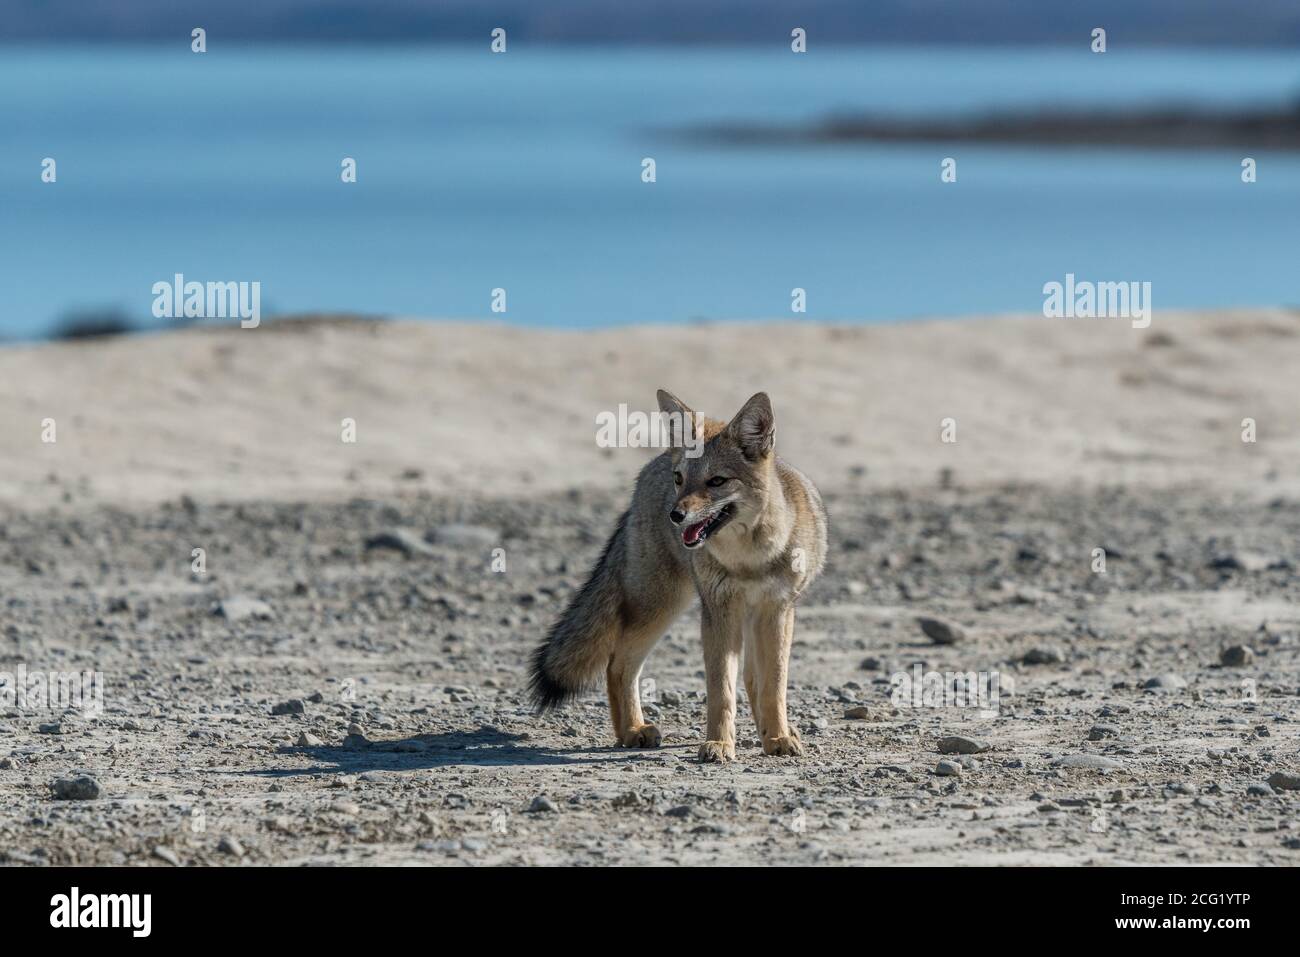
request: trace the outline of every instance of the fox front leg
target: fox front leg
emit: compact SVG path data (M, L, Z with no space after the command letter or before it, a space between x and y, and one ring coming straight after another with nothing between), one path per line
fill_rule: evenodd
M736 680L741 646L741 630L739 620L728 608L712 609L706 605L702 612L702 640L705 662L707 697L706 741L700 746L699 759L703 762L723 762L735 759Z
M793 640L794 610L793 604L763 609L754 619L754 651L760 712L759 723L763 734L762 746L765 754L795 756L803 754L803 747L797 732L788 723L786 702L789 660Z

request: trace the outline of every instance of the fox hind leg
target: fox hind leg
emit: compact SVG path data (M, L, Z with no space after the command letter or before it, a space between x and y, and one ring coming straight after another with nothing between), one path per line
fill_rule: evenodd
M659 596L662 603L651 616L624 627L616 640L607 668L607 691L617 744L627 747L658 747L663 739L659 729L653 724L646 722L641 706L639 682L643 665L650 652L689 600L689 592L682 588L677 595Z
M607 667L607 691L617 744L627 747L658 747L661 741L661 734L657 727L646 722L641 707L639 688L639 678L644 661L662 634L657 629L625 630L618 640Z

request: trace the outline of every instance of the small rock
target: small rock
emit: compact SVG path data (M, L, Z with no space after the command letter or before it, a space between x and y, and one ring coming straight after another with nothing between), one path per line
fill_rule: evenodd
M271 715L278 716L304 714L306 710L305 703L302 699L291 699L274 705L271 710Z
M321 739L308 732L304 731L299 736L296 742L296 747L321 747L324 743Z
M537 795L533 799L528 809L530 813L552 813L557 811L557 808L553 801L543 795Z
M53 798L57 800L92 800L98 798L102 792L101 786L94 778L87 775L82 775L76 777L56 779L51 785Z
M1300 774L1282 771L1272 773L1266 782L1274 788L1282 790L1300 790Z
M1112 725L1104 724L1093 725L1088 734L1088 740L1095 741L1110 737L1116 737L1120 734L1118 728Z
M350 733L343 739L342 746L345 749L356 750L368 748L371 743L366 736L362 734Z
M1047 593L1035 588L1027 586L1023 586L1016 589L1012 594L1011 599L1013 603L1023 605L1035 605L1046 601L1048 597Z
M1051 761L1050 764L1055 767L1071 769L1088 769L1106 771L1122 769L1123 765L1118 761L1098 755L1085 753L1061 756Z
M850 720L866 720L871 716L868 708L864 706L851 707L844 712L844 718Z
M268 620L274 618L274 612L268 604L260 600L245 596L236 596L222 600L216 607L215 613L233 623L248 620Z
M1064 662L1064 656L1059 650L1049 647L1035 647L1026 652L1021 659L1025 665L1041 665L1060 664Z
M1269 797L1273 796L1274 792L1270 786L1266 784L1256 782L1248 785L1245 792L1249 796L1258 796Z
M710 822L706 822L698 825L691 829L690 833L698 835L705 835L726 836L730 834L730 829L724 825Z
M921 616L916 619L923 633L936 644L949 645L957 643L965 639L965 631L961 626L943 619L925 616Z
M232 856L241 858L245 856L246 850L238 840L231 836L223 836L220 840L217 846L218 851Z
M365 550L388 549L397 551L407 557L420 556L430 556L437 553L421 537L407 529L397 528L384 531L369 537L365 542Z
M874 657L868 657L863 660L859 666L861 670L872 671L879 671L883 666L881 659Z
M1187 681L1180 675L1173 673L1162 673L1154 676L1144 681L1141 688L1164 691L1172 691L1186 689Z
M1243 645L1235 645L1224 648L1220 655L1220 664L1227 667L1240 667L1247 666L1253 663L1256 654L1250 647Z
M944 759L938 762L935 769L935 774L939 776L958 776L961 772L961 766L956 762Z
M179 856L171 849L161 845L154 847L152 852L154 856L174 866L181 866L181 862Z
M496 530L484 526L458 523L451 523L436 527L430 534L434 542L441 545L475 547L489 547L497 544L501 537Z
M964 754L968 755L982 753L990 749L990 744L982 740L959 736L948 736L941 739L938 743L938 751L942 754Z
M1219 554L1210 561L1210 567L1217 569L1232 571L1259 572L1267 570L1274 564L1274 560L1258 553L1246 551Z

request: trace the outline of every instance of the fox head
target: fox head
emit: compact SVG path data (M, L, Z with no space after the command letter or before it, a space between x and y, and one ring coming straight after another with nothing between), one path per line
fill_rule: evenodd
M706 540L730 526L734 531L752 527L766 506L772 484L777 480L774 470L774 419L769 397L761 391L750 398L728 424L702 417L666 390L657 391L660 410L667 415L673 429L671 455L676 496L666 518L675 527L685 548L694 549L703 546Z

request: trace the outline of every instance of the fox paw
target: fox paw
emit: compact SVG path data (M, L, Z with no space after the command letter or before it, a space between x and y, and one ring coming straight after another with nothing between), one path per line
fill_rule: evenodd
M711 740L703 742L699 749L699 762L704 763L723 763L735 759L735 747L733 742L718 740Z
M768 755L787 756L799 756L803 754L803 746L796 731L792 729L788 735L765 738L762 745L764 753Z
M620 737L619 744L624 747L633 748L657 748L661 745L662 736L658 728L652 724L646 724L624 732Z

